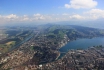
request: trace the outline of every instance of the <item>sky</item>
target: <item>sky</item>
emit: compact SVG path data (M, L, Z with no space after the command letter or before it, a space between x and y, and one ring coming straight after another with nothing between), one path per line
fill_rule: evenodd
M34 24L41 23L49 23L65 21L91 21L89 20L97 21L101 19L101 20L104 19L104 4L103 6L104 0L0 0L0 22L1 26L3 24L8 24L12 23L14 24L21 23L25 23L23 24L28 23L28 24L31 23L36 23Z

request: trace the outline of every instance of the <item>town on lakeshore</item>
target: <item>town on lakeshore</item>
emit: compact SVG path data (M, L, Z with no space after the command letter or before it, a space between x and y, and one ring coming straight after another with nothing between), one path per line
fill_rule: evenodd
M104 0L0 0L0 70L104 70Z
M0 28L0 70L103 70L104 68L104 46L103 44L95 46L96 45L90 46L87 47L89 48L83 49L79 48L79 47L76 49L68 49L68 52L63 52L59 51L63 46L72 41L74 41L78 39L89 38L87 39L92 39L96 37L104 37L104 29L100 29L87 27L72 25L60 25L50 24L46 24L44 25L29 26L21 27L14 27L10 26L8 27L4 27ZM64 55L60 58L61 54L62 53L66 54ZM103 40L102 44L104 42ZM82 46L83 48L83 45Z

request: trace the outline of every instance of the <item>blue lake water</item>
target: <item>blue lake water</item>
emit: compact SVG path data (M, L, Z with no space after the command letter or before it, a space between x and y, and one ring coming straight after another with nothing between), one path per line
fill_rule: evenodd
M103 45L104 47L104 37L95 37L97 38L87 39L79 39L72 41L68 42L66 45L59 49L60 52L68 52L68 50L75 49L88 49L86 48L94 46ZM63 56L64 54L65 56L65 53L61 53L60 57L59 58Z

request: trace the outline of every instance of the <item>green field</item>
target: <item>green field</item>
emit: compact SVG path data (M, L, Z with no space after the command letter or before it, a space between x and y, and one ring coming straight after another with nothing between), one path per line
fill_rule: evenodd
M11 47L15 45L15 41L10 41L4 44L0 44L0 53L4 53L8 51Z

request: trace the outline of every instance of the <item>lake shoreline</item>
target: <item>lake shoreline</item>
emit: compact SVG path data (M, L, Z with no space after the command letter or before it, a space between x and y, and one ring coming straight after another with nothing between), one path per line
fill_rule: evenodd
M61 51L62 52L64 51L62 50L62 49L67 46L67 45L67 44L78 41L79 40L89 40L98 39L102 38L101 39L103 38L103 42L104 41L104 37L92 37L94 38L78 38L75 40L66 41L68 42L63 44L65 45L61 44L64 45L58 49L60 50L58 50L60 53L60 55L58 58L59 60L60 56L61 56L62 56L61 58L64 56L62 55ZM83 48L79 48L77 47L79 46L75 46L78 48L70 48L66 49L68 50L64 49L67 50L63 52L65 52L67 52L63 55L65 55L68 51L74 49L75 50L82 49L86 49L93 46L97 46L98 45L93 45L89 46L91 45L88 46ZM100 45L104 45L104 44L97 44ZM70 45L68 45L68 46L72 46Z

